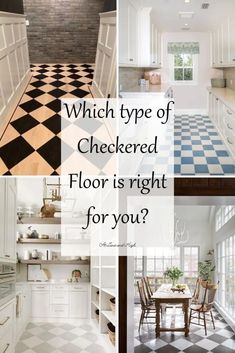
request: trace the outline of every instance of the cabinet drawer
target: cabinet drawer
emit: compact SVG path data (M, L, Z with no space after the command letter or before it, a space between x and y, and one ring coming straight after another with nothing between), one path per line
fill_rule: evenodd
M73 291L88 291L88 287L84 285L78 284L72 284L70 288L72 292Z
M12 330L14 319L14 309L15 307L13 303L10 304L0 311L0 338L1 340L4 335L5 337L6 332L10 332Z
M68 292L66 291L61 291L55 292L57 291L52 291L51 296L51 303L54 304L68 304L69 299Z
M52 291L57 291L59 290L62 291L60 290L64 291L68 290L68 285L59 284L57 285L52 285L51 288Z
M224 106L224 112L226 116L235 118L235 114L231 109L226 106Z
M60 317L67 318L68 316L68 305L51 305L51 316L54 317Z
M235 132L235 117L234 115L228 116L230 115L225 115L225 119L226 129L233 130L234 134Z
M47 291L49 290L49 286L48 285L38 284L33 284L32 287L32 291Z
M11 332L9 332L0 339L0 352L3 353L13 353L14 351L13 337L13 333Z
M231 130L227 129L226 134L226 141L231 149L234 151L235 151L235 130L234 132Z

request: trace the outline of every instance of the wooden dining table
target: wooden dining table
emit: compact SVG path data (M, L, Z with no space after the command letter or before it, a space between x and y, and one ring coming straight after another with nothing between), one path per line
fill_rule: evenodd
M184 292L172 291L172 284L162 284L157 291L153 293L152 298L155 302L156 310L156 337L159 337L161 332L172 331L184 332L186 338L189 333L189 319L188 315L189 311L190 301L193 298L187 285ZM183 313L184 317L184 327L161 327L161 304L170 305L175 305L182 304Z

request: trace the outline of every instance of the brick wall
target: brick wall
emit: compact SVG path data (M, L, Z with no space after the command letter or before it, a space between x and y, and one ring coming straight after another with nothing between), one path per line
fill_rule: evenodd
M30 57L31 63L54 63L58 62L63 63L94 63L95 59L97 42L99 27L99 13L103 11L104 0L24 0L24 9L30 24L28 28L28 36Z

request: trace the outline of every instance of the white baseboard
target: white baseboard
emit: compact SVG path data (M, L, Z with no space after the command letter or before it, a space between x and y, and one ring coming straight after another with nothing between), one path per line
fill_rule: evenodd
M230 326L233 330L235 333L235 321L234 321L229 317L228 316L224 310L216 303L215 304L216 309L225 320Z
M208 113L207 109L176 109L175 108L174 113L176 116L181 115L188 115L192 116L195 115L200 115L207 116L208 114Z
M21 98L24 93L27 86L32 76L30 69L26 74L24 78L20 84L18 88L8 105L5 109L4 111L4 115L2 118L2 120L0 126L0 139L1 139L4 132L11 119L14 112L17 107L18 103L20 102Z

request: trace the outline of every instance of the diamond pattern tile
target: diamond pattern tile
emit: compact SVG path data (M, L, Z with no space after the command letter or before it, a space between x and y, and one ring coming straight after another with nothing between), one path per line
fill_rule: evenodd
M76 324L54 323L29 323L16 346L15 353L110 353L110 348L106 343L102 335L100 335L95 324L88 321L82 320L82 322L77 322Z
M5 132L0 141L0 175L55 175L60 171L61 165L61 149L63 145L63 155L69 158L72 154L71 143L61 142L61 130L66 128L69 124L68 122L61 122L61 97L67 97L78 98L91 97L89 86L92 82L94 68L94 64L31 64L32 78ZM80 133L78 137L90 137L91 134L95 134L100 128L100 123L95 122L92 126L78 122ZM102 167L107 168L107 161L99 161L83 158L84 164L89 166L89 171L92 170L99 174ZM99 135L97 136L100 141Z
M155 337L155 325L150 323L142 325L140 332L138 330L140 314L140 309L139 305L136 305L135 310L135 346L134 353L140 353L144 352L149 353L172 353L176 352L185 353L230 353L234 352L235 346L235 334L231 328L214 308L213 313L215 321L215 331L211 325L208 321L208 334L206 337L204 329L198 325L190 324L190 335L186 338L182 332L162 332L159 339ZM178 326L184 326L184 320L181 308L168 308L163 319L164 324L168 327L174 326L176 322Z

